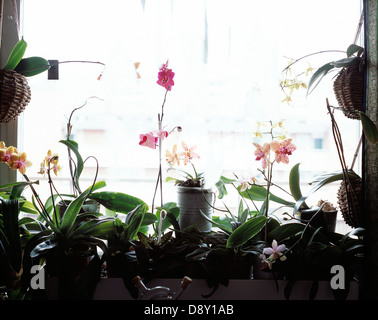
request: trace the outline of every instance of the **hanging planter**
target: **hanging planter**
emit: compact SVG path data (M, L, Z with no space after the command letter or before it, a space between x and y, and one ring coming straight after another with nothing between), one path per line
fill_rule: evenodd
M347 224L353 228L361 227L360 214L360 207L362 196L362 178L355 178L343 181L342 181L338 190L337 196L338 200L338 204L344 220Z
M6 123L15 119L23 112L25 108L31 100L31 91L26 78L44 72L50 68L49 62L43 58L39 57L35 57L23 58L27 45L27 44L22 38L15 46L8 58L6 65L0 71L0 123Z
M364 83L365 79L364 64L363 58L357 57L353 65L350 65L342 69L339 73L333 85L333 89L338 103L342 110L345 116L351 119L360 119L360 114L363 110L364 92Z
M21 114L30 101L31 99L31 91L27 81L26 77L19 73L13 70L0 70L0 122L5 123L9 122L17 118L19 114Z

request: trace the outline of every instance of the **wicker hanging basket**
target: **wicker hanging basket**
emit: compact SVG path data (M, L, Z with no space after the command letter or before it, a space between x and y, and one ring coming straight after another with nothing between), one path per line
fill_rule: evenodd
M340 71L338 75L333 84L333 88L337 101L339 105L342 109L345 116L351 119L360 119L359 111L363 111L364 89L364 76L363 59L359 58L362 59L357 63L344 68Z
M353 228L356 228L361 226L360 208L362 196L362 179L358 178L354 179L350 179L346 184L345 181L342 181L338 190L337 196L338 200L338 204L344 220L347 224Z
M26 77L12 70L0 70L0 123L6 123L11 121L17 118L19 114L23 112L25 108L31 100L31 91L27 81Z

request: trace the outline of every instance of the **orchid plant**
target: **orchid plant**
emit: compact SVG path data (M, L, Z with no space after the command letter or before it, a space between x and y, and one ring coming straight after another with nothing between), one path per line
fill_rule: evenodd
M172 88L175 84L173 79L175 74L172 70L168 68L168 61L159 68L157 84L165 88L166 89L163 102L161 107L161 111L158 115L158 130L139 135L139 145L154 149L158 147L159 153L159 164L158 175L156 185L152 202L152 212L154 211L154 207L155 199L157 191L160 186L161 206L163 208L163 201L162 178L162 144L164 139L168 137L170 133L171 133L175 130L181 131L181 127L177 126L175 127L169 132L165 130L163 125L164 111L164 107L166 102L166 98L168 93Z
M262 173L267 184L266 186L267 190L267 197L265 205L265 215L268 216L269 202L269 191L272 185L273 167L274 163L280 163L289 164L289 156L296 150L296 146L292 143L292 139L288 139L285 135L280 135L276 136L274 133L274 130L277 126L283 129L283 121L281 121L276 124L269 120L270 129L267 131L260 131L260 126L266 126L266 123L258 123L258 128L254 135L261 138L264 133L270 136L271 140L269 143L265 142L262 146L257 143L252 143L256 148L254 153L256 157L255 160L257 161L261 161L263 170L259 170Z
M165 181L175 181L175 185L183 186L196 187L202 187L204 183L203 177L203 173L198 173L192 161L201 157L195 152L196 146L188 147L187 143L183 141L181 143L182 148L182 152L177 152L177 144L173 145L172 152L168 150L166 152L166 160L170 167L168 170L174 169L180 172L183 176L184 180L172 177L167 177ZM173 168L174 165L180 166L181 160L184 165L190 164L193 168L194 174L191 174L186 171L177 168Z

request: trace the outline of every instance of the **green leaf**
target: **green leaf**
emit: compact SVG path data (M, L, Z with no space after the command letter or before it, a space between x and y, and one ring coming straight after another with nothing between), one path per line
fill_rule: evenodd
M31 214L39 214L39 212L32 202L28 201L25 201L20 210L23 212Z
M377 127L374 123L365 113L361 112L360 113L360 117L363 129L363 130L368 141L372 144L376 144L378 140L378 132Z
M127 227L125 234L125 240L131 240L136 236L139 229L143 220L144 214L146 211L146 206L142 205L137 207L127 215L126 219Z
M177 221L180 211L180 210L175 202L169 202L164 204L163 203L163 207L158 207L157 210L157 221L155 224L155 228L156 232L155 232L157 235L158 230L161 213L162 209L166 210L167 215L163 220L161 226L161 232L164 232L167 228L171 226L172 224L169 218L168 219L168 214L170 214L172 218L176 219Z
M118 192L102 191L104 192L98 192L90 194L88 198L96 201L108 209L116 212L123 213L127 214L134 209L139 205L143 205L147 206L145 202L140 199L130 195L124 193Z
M96 219L85 222L73 231L72 236L74 238L79 238L85 236L92 235L90 236L106 239L111 235L116 233L116 229L113 218L106 218L102 219Z
M257 216L250 219L243 224L236 228L229 237L227 242L226 247L237 247L241 246L260 232L265 225L267 220L265 216Z
M20 198L20 197L22 193L25 188L26 187L31 185L32 184L39 184L39 181L34 182L28 181L24 181L19 183L12 188L11 197L14 198Z
M357 56L362 56L360 55L364 52L364 48L355 44L351 44L347 49L347 57L349 57L356 53L357 53Z
M153 214L149 212L145 212L142 222L141 226L147 226L151 224L156 223L158 220L155 214Z
M34 76L47 70L51 67L50 66L49 62L45 59L41 57L28 57L30 58L25 58L21 60L15 69L15 71L25 76L25 77L29 77Z
M275 240L279 243L289 238L299 234L303 231L306 226L304 224L298 223L288 223L277 227L271 231L269 232L268 237L271 241Z
M103 187L106 185L105 182L101 181L93 185L93 190L91 186L86 190L78 197L70 203L65 212L62 218L61 223L61 229L62 233L68 233L74 224L74 223L81 208L85 200L91 192Z
M230 184L237 181L234 179L229 179L223 176L222 175L216 184L215 184L218 190L219 194L218 193L218 198L221 199L227 194L226 184Z
M80 153L78 149L78 143L72 140L60 140L59 142L65 145L71 150L73 151L75 155L77 160L76 163L75 174L74 181L76 186L80 193L79 182L80 176L82 172L84 167L84 163Z
M333 172L318 176L314 181L309 184L314 184L313 188L310 190L306 196L302 196L296 203L294 207L293 214L294 215L295 215L304 203L307 198L322 187L330 183L337 181L343 180L344 175L342 170L338 170ZM361 178L352 170L348 170L347 173L350 179L352 179Z
M290 172L289 179L289 185L291 193L293 197L296 201L300 199L302 196L301 190L300 188L300 184L299 163L297 163L297 164L293 166Z
M18 64L21 60L25 52L27 47L27 43L25 42L23 38L19 41L18 41L12 50L10 55L9 56L6 64L4 67L5 70L14 70Z
M307 95L311 93L316 87L324 76L332 69L335 67L333 63L334 62L331 62L324 65L317 70L310 79L308 85ZM313 88L310 92L311 87L313 87Z
M267 196L267 191L265 187L254 185L252 185L251 188L247 189L244 191L239 191L240 195L245 198L248 199L252 199L255 201L265 201ZM274 194L270 193L269 196L270 200L287 206L294 206L294 202L291 202L283 199L274 195ZM240 190L240 187L238 187L238 190Z
M360 58L358 57L347 57L349 58L345 58L332 62L332 64L337 68L341 68L356 64L356 63L360 62Z
M219 228L229 234L233 233L232 232L232 226L230 222L230 219L226 217L212 216L212 221L211 221L214 226ZM208 218L204 213L203 215L204 217Z

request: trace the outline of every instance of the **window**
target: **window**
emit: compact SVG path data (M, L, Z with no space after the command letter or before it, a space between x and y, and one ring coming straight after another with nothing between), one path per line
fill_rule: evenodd
M323 149L323 139L321 138L315 138L314 141L314 149L319 150Z
M180 124L183 133L175 133L167 141L164 149L181 140L197 145L201 160L198 165L200 170L205 171L208 184L213 184L221 174L229 175L233 173L256 175L259 164L254 159L252 143L257 121L278 121L285 119L287 134L298 147L288 165L276 166L276 184L287 187L289 169L297 162L301 162L301 178L304 189L316 174L339 169L340 165L334 144L325 102L326 97L336 105L331 83L332 76L324 79L313 94L306 97L306 90L294 91L291 103L283 102L285 97L279 86L284 77L283 70L291 59L296 59L314 52L331 49L344 50L353 42L362 8L360 2L330 1L230 1L224 0L182 1L160 0L130 1L68 0L55 2L53 6L48 0L24 1L23 18L23 35L28 44L26 56L38 55L59 61L59 80L48 80L45 73L29 79L33 97L23 116L23 148L34 163L29 173L31 179L42 179L37 174L39 164L49 149L61 155L62 172L57 181L62 183L61 188L69 188L66 149L57 142L65 137L67 119L74 108L87 104L76 112L72 120L74 135L84 156L94 155L98 160L101 170L99 179L107 181L108 189L121 191L142 198L148 203L152 200L157 175L158 155L156 151L138 146L139 134L157 129L157 118L164 96L164 90L156 84L158 68L169 59L169 66L175 73L175 85L167 96L164 121L168 129ZM345 142L345 153L349 163L352 159L361 131L358 123L337 114L337 120ZM295 65L299 73L307 68L309 62L314 69L331 60L341 58L339 53L313 56ZM164 201L175 201L176 197L173 186L167 183L164 187ZM90 185L95 162L88 164L88 172L83 177ZM47 186L42 181L40 185L41 194L48 194ZM334 201L327 191L325 200ZM78 62L62 63L68 61L88 61L83 63ZM338 14L343 6L343 15Z

